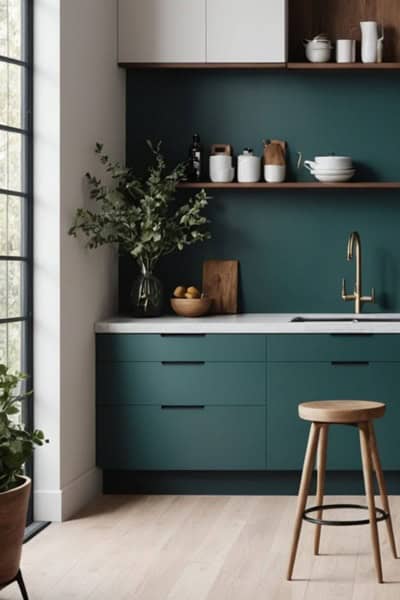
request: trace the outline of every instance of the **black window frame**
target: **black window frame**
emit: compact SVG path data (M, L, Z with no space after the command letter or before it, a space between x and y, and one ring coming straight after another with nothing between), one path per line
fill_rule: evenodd
M21 145L21 173L24 184L20 191L0 188L0 195L19 197L23 204L22 211L22 230L21 239L23 251L20 256L0 255L0 261L20 262L24 264L23 274L21 278L22 294L22 314L18 317L0 318L0 324L5 324L18 322L22 323L21 332L21 370L28 375L26 386L28 390L33 390L33 237L33 91L34 46L33 41L34 20L33 16L34 0L21 0L21 57L18 59L0 55L0 63L6 63L20 66L24 75L21 90L21 113L24 117L21 123L22 127L15 127L0 123L0 131L21 134L23 141ZM34 423L34 403L32 394L23 402L22 415L23 421L28 429L33 429ZM27 524L31 524L33 520L33 495L32 493L28 513ZM33 477L33 462L26 465L27 476Z

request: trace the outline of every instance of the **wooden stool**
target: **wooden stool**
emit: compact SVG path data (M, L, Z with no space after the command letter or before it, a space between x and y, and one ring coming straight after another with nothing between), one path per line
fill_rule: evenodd
M370 524L372 544L378 582L383 583L382 569L377 522L385 520L393 556L397 558L396 548L386 486L377 447L372 420L382 417L385 411L385 404L376 402L345 400L337 401L306 402L299 405L299 417L312 423L310 431L300 484L292 545L287 575L287 579L291 581L303 519L316 525L314 544L314 553L318 555L322 525L347 525ZM330 424L344 424L357 426L359 430L364 482L368 506L362 506L345 504L335 505L323 505L327 448L328 429ZM328 510L334 508L354 508L369 509L369 519L354 521L331 521L322 519L323 510ZM305 510L317 449L317 506ZM383 509L375 508L373 480L373 468L376 473ZM317 518L312 518L308 515L313 512L317 512Z

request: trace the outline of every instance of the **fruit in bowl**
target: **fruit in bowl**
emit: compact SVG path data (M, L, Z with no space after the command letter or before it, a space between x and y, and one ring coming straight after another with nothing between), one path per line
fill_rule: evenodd
M191 318L205 315L209 312L211 305L211 299L206 297L194 286L184 287L186 286L179 286L174 290L173 297L171 300L171 307L177 315Z

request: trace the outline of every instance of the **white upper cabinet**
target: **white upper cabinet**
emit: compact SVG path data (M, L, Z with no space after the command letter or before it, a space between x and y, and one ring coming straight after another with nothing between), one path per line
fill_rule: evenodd
M287 42L286 38L287 24L287 0L207 0L207 62L228 63L253 63L260 62L273 63L287 62Z
M119 63L193 63L206 61L206 0L119 0Z

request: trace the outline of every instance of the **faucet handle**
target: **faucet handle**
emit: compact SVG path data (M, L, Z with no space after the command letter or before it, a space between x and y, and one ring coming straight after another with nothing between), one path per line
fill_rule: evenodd
M346 287L346 282L345 278L342 278L342 283L341 296L344 301L353 300L354 298L354 294L352 295L347 294Z
M372 288L371 291L371 295L362 297L361 300L363 302L367 302L372 303L374 304L376 299L375 294L375 288Z

